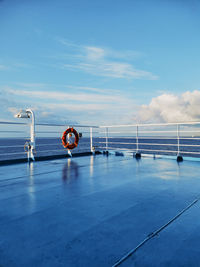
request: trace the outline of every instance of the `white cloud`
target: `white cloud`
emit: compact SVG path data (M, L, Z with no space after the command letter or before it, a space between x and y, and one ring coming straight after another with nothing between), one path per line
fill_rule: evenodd
M0 71L3 70L7 70L9 68L7 66L0 64Z
M22 69L32 68L33 66L29 64L18 62L12 62L6 65L4 64L0 64L0 71L7 71L18 70L24 68Z
M75 66L75 68L80 69L94 75L99 76L110 77L114 78L141 79L156 80L158 77L149 72L141 70L135 69L132 65L128 63L124 63L108 61L97 61L93 62L81 63L79 65Z
M74 89L72 90L88 91L100 93L109 94L113 94L120 93L120 90L112 89L105 89L93 87L81 86L71 86L67 85L69 86L62 86L64 87Z
M52 88L57 91L61 89L68 89L68 91L72 90L74 94L74 92L80 93L81 91L92 92L107 94L113 94L120 93L120 90L105 88L101 88L85 86L79 86L62 84L42 83L28 83L16 82L18 83L13 83L15 84L15 88L24 88L27 92L27 88L29 90L40 90L38 91L45 90L51 90ZM10 89L8 88L7 88L8 90Z
M75 93L67 93L55 91L33 91L25 90L7 89L7 92L13 95L16 95L24 97L38 98L44 100L49 100L51 99L68 103L70 103L70 101L83 102L87 103L89 102L96 103L100 103L121 102L123 99L123 97L114 95L110 95L104 94L105 95L100 94L82 93L77 94Z
M86 55L86 56L88 59L89 60L94 61L103 59L105 55L105 50L101 48L97 47L85 47Z
M157 97L152 99L149 105L144 105L140 108L139 115L139 120L142 122L179 122L200 121L200 110L199 106L200 100L200 91L196 90L192 92L188 91L180 95L168 94L163 94Z
M48 122L56 122L65 123L69 121L90 124L109 124L112 120L112 123L128 123L134 106L131 100L125 95L121 96L118 91L112 90L105 92L106 89L85 87L77 87L78 93L77 91L73 92L51 91L38 90L34 91L30 88L24 90L16 88L6 87L3 92L7 100L6 110L10 112L13 116L19 109L32 108L36 113L37 121ZM74 91L74 87L72 85L72 91Z
M115 78L132 79L138 79L157 80L158 76L155 75L148 71L138 69L129 61L132 59L141 55L139 52L131 51L120 52L105 48L93 46L87 46L73 45L67 41L65 42L63 39L59 42L61 43L69 48L72 48L73 52L71 55L72 62L68 63L62 63L60 67L72 70L80 70L93 75L100 76Z
M47 87L47 84L43 83L14 83L17 85L21 87L23 87L31 89L37 89L40 88L38 89L42 88Z

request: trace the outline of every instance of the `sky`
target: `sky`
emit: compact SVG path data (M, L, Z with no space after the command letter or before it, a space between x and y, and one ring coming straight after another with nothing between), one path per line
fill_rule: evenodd
M15 121L13 115L21 109L30 108L34 110L37 122L60 123L69 123L97 125L130 124L148 122L166 122L199 121L200 115L200 0L109 0L56 0L0 0L0 121Z

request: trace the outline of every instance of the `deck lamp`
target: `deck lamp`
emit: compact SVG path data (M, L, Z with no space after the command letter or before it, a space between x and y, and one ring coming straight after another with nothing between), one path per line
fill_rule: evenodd
M36 160L34 158L34 154L33 152L35 148L35 117L34 113L31 109L28 109L24 110L20 110L15 116L15 118L29 118L31 119L30 130L30 141L26 143L27 150L28 156L28 161L32 160L32 161Z

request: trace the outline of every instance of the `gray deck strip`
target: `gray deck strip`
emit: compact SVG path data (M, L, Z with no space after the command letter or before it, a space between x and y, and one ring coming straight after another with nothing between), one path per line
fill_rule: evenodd
M139 161L129 157L121 157L97 155L85 157L38 162L0 167L0 266L111 266L128 252L135 247L151 233L159 228L176 215L193 201L200 196L200 181L199 172L200 162L186 161L179 164L174 160L163 159L143 158ZM200 203L198 202L174 222L166 228L157 236L151 239L132 256L125 261L121 266L200 266L199 252L200 248L199 238L200 228Z

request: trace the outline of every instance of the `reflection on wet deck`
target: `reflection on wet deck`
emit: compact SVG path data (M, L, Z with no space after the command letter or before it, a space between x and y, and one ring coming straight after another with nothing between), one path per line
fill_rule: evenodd
M179 165L175 160L144 158L138 161L130 157L120 157L99 155L84 157L31 163L6 166L0 166L0 266L112 266L122 257L146 238L149 234L158 229L176 215L193 201L199 197L200 191L199 162L185 161ZM200 203L198 202L156 236L150 240L133 255L123 262L120 266L200 266L199 252L200 218Z

